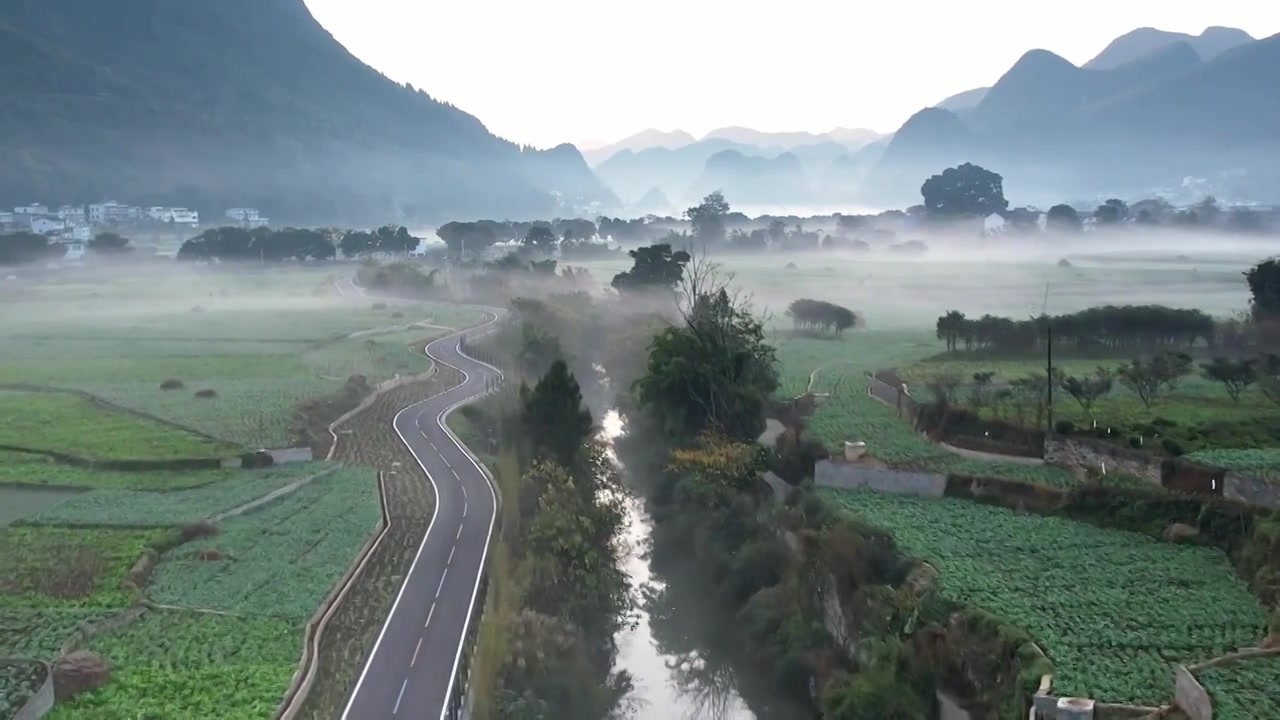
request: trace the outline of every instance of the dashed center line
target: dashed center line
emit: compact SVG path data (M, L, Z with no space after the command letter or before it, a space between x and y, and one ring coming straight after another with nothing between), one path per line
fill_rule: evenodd
M403 680L393 711L393 715L397 714L407 685L407 677Z
M438 598L441 592L447 576L448 568L447 565L442 574L441 579L437 590L436 597Z
M429 611L428 616L424 624L424 630L428 627L434 613L435 605L434 601Z
M415 665L422 643L422 637L419 637L414 653L411 659L410 666L411 668Z

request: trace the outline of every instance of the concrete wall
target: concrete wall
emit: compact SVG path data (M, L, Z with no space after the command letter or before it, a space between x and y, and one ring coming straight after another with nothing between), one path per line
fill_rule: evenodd
M1208 694L1185 666L1178 666L1175 671L1175 704L1193 720L1213 720L1213 705Z
M882 492L923 496L940 497L945 493L946 477L940 474L890 470L828 460L816 462L814 482L817 486L841 489L854 489L867 488Z
M1280 481L1272 480L1236 471L1228 471L1224 476L1223 496L1228 499L1237 501L1260 507L1273 508L1280 508Z
M267 452L272 458L274 464L285 464L303 462L309 462L313 460L313 453L311 447L303 447L299 448L287 448L268 450Z
M1122 472L1143 479L1157 486L1162 486L1160 461L1153 455L1139 451L1109 446L1100 442L1091 442L1085 439L1056 436L1048 436L1045 441L1044 459L1046 463L1071 467L1081 467L1110 472Z

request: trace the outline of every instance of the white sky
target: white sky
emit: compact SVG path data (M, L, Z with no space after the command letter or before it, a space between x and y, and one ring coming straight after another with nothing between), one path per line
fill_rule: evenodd
M826 131L838 126L893 131L914 112L959 91L992 83L1028 49L1044 47L1079 65L1094 56L1113 38L1143 25L1196 34L1211 24L1239 27L1259 38L1280 32L1280 3L1275 0L1034 0L870 0L764 0L757 5L723 0L376 0L304 0L318 20L355 55L399 82L407 82L478 117L491 131L510 140L545 147L564 142L592 144L616 140L645 128L683 129L698 135L720 126L741 125L765 131Z

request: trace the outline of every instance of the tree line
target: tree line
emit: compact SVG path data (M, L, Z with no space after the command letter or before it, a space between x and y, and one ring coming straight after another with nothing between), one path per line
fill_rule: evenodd
M0 266L15 266L56 260L65 256L67 247L64 243L45 235L24 231L0 235ZM87 250L104 258L123 255L135 250L129 240L115 233L105 232L96 235L86 243Z
M249 229L231 226L208 229L184 242L177 253L177 260L193 261L243 262L247 261L272 262L315 260L320 261L334 259L339 251L347 258L381 255L404 255L415 249L421 241L402 226L387 225L373 231L297 228L259 228Z
M1139 306L1115 306L1107 305L1064 315L1035 317L1023 320L987 315L971 320L962 312L953 309L937 319L935 327L937 338L944 341L948 352L979 351L997 354L1022 355L1044 352L1047 339L1051 335L1054 348L1081 354L1093 352L1118 353L1147 353L1187 348L1200 343L1212 348L1217 340L1216 321L1204 311L1151 305Z
M792 319L794 329L810 331L831 332L838 336L845 330L856 326L859 322L858 316L853 310L828 302L803 298L793 301L784 313Z

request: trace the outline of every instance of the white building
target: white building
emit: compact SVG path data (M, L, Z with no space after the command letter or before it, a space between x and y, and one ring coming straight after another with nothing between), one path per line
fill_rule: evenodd
M168 221L176 225L185 225L193 228L198 226L199 222L199 215L197 211L184 208L173 208L169 210Z
M31 219L30 225L32 233L41 234L48 234L58 232L65 230L67 226L66 221L50 217L35 217Z
M14 213L20 215L45 215L49 214L49 210L47 206L42 204L30 204L32 205L14 207Z
M62 260L68 262L73 262L81 260L85 256L86 247L85 243L80 241L73 240L71 241L61 241L65 251Z
M83 243L89 242L92 238L92 231L89 225L81 224L71 227L68 235L63 237L68 237L73 241Z
M226 211L225 215L230 220L243 227L250 229L260 227L266 227L269 223L269 219L261 216L257 209L249 208L233 208Z
M169 220L169 209L164 207L153 207L145 209L145 215L148 219L160 222L165 222Z
M98 225L115 224L140 219L143 215L142 208L124 205L113 201L109 201L102 203L88 205L88 219L90 223Z
M7 227L15 224L17 216L12 212L0 212L0 228Z
M85 210L84 206L63 205L55 213L58 218L68 222L85 222Z

